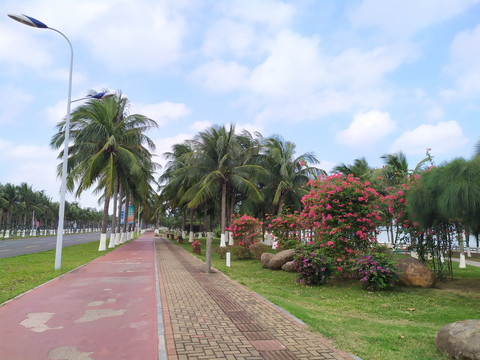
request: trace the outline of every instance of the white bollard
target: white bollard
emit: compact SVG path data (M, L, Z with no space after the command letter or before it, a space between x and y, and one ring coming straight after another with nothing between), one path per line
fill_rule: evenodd
M464 256L464 254L460 254L460 261L459 268L463 268L462 269L466 268L465 254Z
M230 267L230 252L227 252L226 255L226 266L229 267Z
M466 247L467 253L467 257L471 257L471 252L469 247Z
M192 243L194 239L194 235L193 231L190 231L189 234L189 242Z

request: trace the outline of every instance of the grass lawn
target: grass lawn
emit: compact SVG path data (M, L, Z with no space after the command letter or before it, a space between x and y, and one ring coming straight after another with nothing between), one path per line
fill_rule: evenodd
M62 274L72 270L112 250L107 248L107 250L102 252L98 252L99 241L96 241L88 243L64 247L62 251L62 262L60 270L54 270L55 254L55 250L50 250L32 254L28 254L7 258L0 259L0 304L22 293L46 282Z
M311 329L330 339L336 347L365 359L391 360L398 359L447 359L435 347L434 340L436 332L447 323L467 319L480 319L480 268L469 266L465 269L460 269L454 264L454 276L455 280L439 284L433 289L395 287L392 291L376 292L369 292L362 289L357 281L333 282L317 287L311 287L294 283L295 274L263 269L258 260L232 261L229 269L224 262L213 252L212 257L212 266L226 274L232 279L258 293L289 312L309 325ZM202 239L202 254L200 258L205 261L205 239ZM181 246L192 253L191 245L187 241ZM219 240L215 238L213 248L219 245Z

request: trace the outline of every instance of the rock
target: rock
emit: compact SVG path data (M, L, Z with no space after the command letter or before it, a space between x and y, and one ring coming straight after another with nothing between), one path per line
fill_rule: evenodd
M284 250L278 253L273 256L269 263L269 268L275 270L281 269L281 268L286 262L291 261L292 261L294 257L295 251L294 249L287 249L289 250Z
M289 272L295 272L294 263L294 261L289 261L287 262L282 266L282 270Z
M410 258L404 258L399 261L396 266L397 272L399 276L399 282L407 286L418 286L426 288L434 287L435 283L435 277L433 273L424 263L417 259L409 257Z
M272 258L273 258L274 254L270 253L263 253L261 256L261 263L264 268L268 268L269 267L269 263Z
M480 320L464 320L445 325L436 333L435 344L440 351L448 354L456 359L461 359L480 360Z

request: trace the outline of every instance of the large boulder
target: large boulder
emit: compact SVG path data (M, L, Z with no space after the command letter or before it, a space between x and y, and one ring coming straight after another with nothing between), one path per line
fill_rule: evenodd
M406 286L418 286L426 288L434 287L435 283L435 277L433 273L424 263L417 259L410 257L404 258L399 261L396 266L398 277L399 275L399 281Z
M269 263L272 258L273 258L274 254L270 253L263 253L261 256L261 263L264 268L268 268L269 267Z
M294 260L286 262L282 267L282 271L283 270L287 272L295 272L294 261L292 261Z
M294 257L295 251L294 249L287 249L289 250L284 250L278 253L273 256L269 263L269 268L273 270L276 270L281 269L284 264L289 261L292 261Z
M464 320L445 325L437 332L435 340L436 345L439 350L450 355L455 359L461 359L480 360L480 320Z

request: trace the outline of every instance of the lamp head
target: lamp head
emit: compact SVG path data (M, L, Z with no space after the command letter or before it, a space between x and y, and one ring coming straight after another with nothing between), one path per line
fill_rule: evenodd
M8 14L9 17L21 23L32 27L41 28L48 28L48 26L40 21L32 17L27 16L27 15Z

